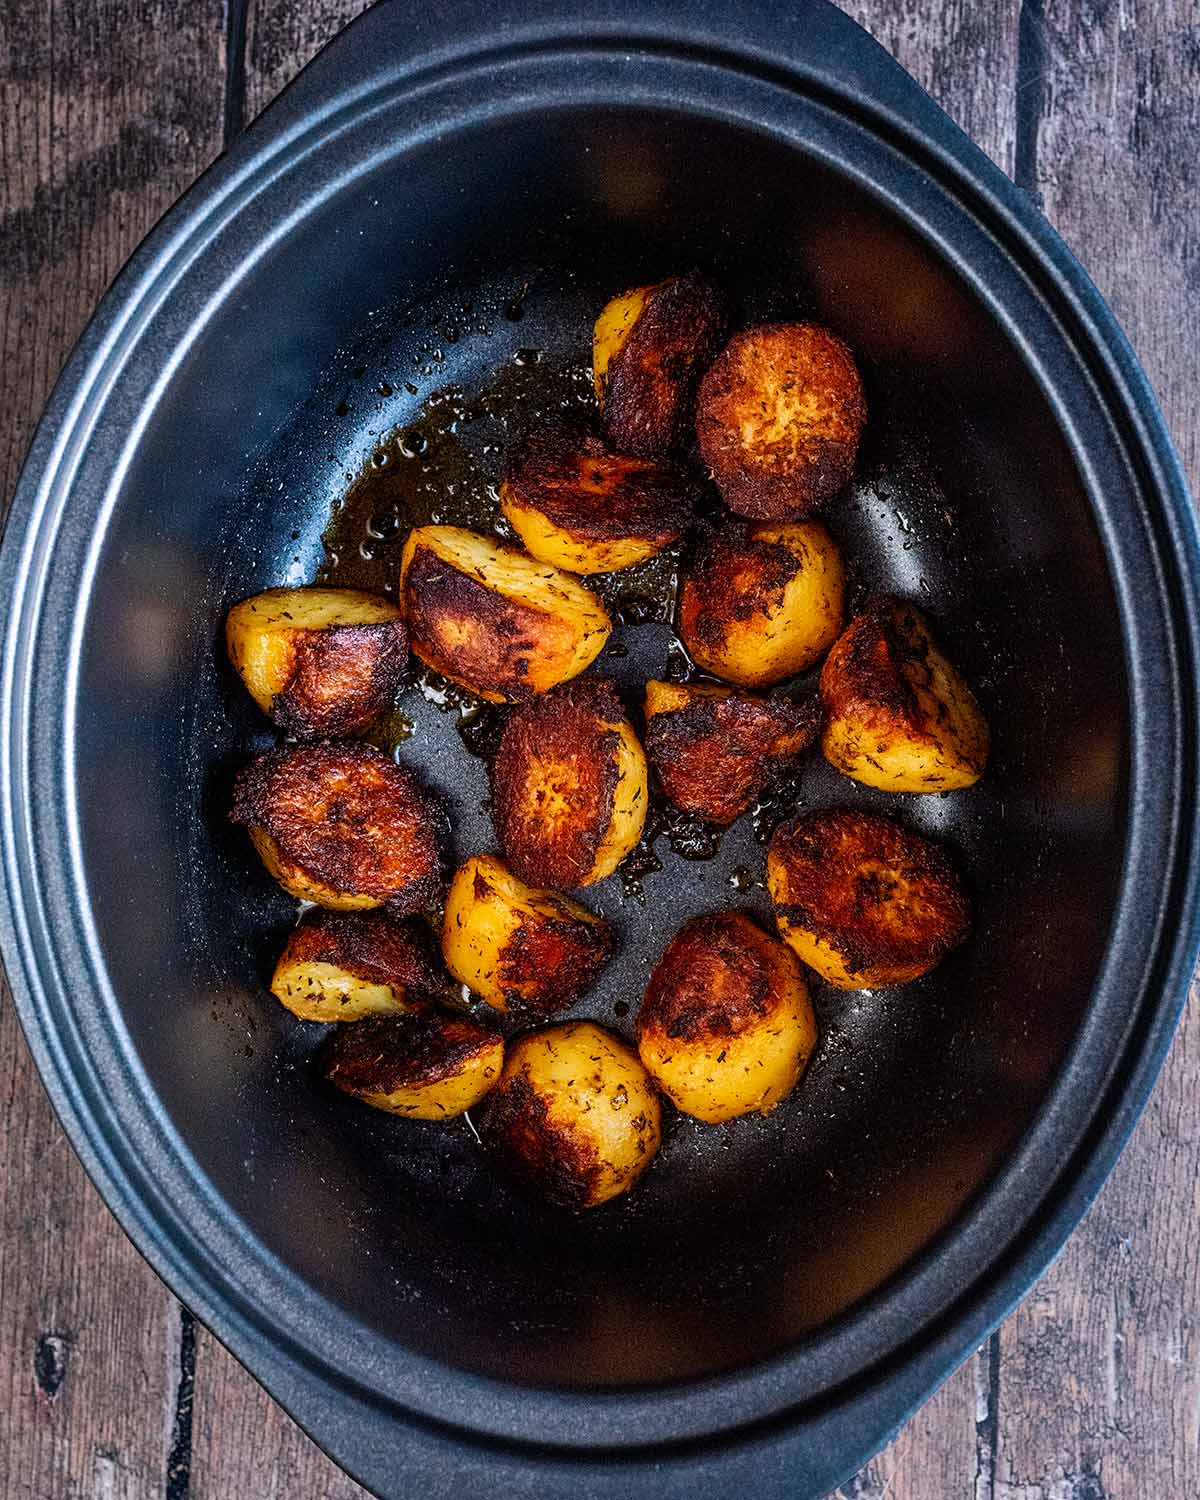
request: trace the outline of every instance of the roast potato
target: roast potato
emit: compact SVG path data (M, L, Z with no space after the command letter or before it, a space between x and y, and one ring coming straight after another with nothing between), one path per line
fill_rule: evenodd
M345 734L361 728L392 705L408 660L407 633L398 607L382 597L351 589L305 587L271 589L233 606L226 619L226 641L229 658L258 704L279 726L300 739Z
M564 890L592 884L609 875L640 839L648 804L646 758L610 681L598 678L572 684L510 711L492 765L493 818L504 854L513 872L533 886Z
M826 528L817 520L724 528L710 537L681 581L679 616L680 636L696 664L725 680L751 687L767 686L806 670L832 645L843 625L845 574L841 553Z
M985 771L989 748L988 725L971 690L934 641L927 621L913 605L883 595L852 621L831 650L821 670L820 689L826 717L821 746L827 760L840 772L867 785L891 792L936 792L972 786Z
M807 515L843 488L851 477L867 413L861 379L848 347L830 331L812 323L762 325L734 336L705 375L698 394L695 425L701 453L727 505L741 515L757 519L787 519Z
M262 754L241 770L236 780L231 818L246 827L269 873L292 895L332 909L351 910L387 906L401 916L421 909L437 899L442 886L439 844L446 827L445 816L434 796L383 752L358 742L332 741Z
M639 1054L649 1073L680 1110L707 1123L718 1123L750 1112L769 1113L793 1090L816 1044L817 1022L799 965L792 953L745 914L728 912L692 918L673 938L654 971L636 1022Z
M682 536L692 512L693 496L681 473L662 462L617 454L588 430L568 423L536 427L510 452L500 496L503 512L535 559L583 575L623 569L652 556Z
M571 899L552 891L534 889L517 879L501 860L491 856L477 856L465 861L450 884L442 930L442 952L450 974L502 1013L512 1005L546 1016L570 1006L585 992L614 951L615 941L610 923Z
M672 683L654 680L645 685L646 753L668 799L678 807L714 823L727 824L746 811L767 787L777 781L793 766L798 755L814 741L819 727L819 711L814 701L799 702L784 698L766 698L716 685Z
M726 317L725 301L717 286L697 271L622 293L608 303L595 323L593 339L593 368L596 392L610 442L621 452L647 457L664 456L679 440L688 424L698 381L719 348Z
M573 1021L526 1033L510 1044L501 1079L488 1105L483 1139L500 1163L529 1191L554 1205L577 1210L596 1206L631 1189L657 1153L661 1138L661 1107L652 1084L636 1053L623 1040L590 1021Z
M423 526L411 531L401 555L400 594L413 652L430 667L490 702L528 699L582 672L603 648L612 626L603 604L573 577L486 536L452 526Z
M319 1069L326 1080L340 1090L377 1109L411 1118L443 1120L458 1115L476 1104L497 1084L503 1068L504 1048L502 1036L464 1015L451 1015L427 1006L401 1015L369 1018L352 1025L337 1028L322 1049Z
M416 919L397 919L385 911L329 911L318 907L308 912L293 930L275 968L270 987L278 999L300 1019L321 1022L354 1021L373 1014L398 1014L428 1000L447 997L449 987L434 954L427 928Z
M951 858L940 846L887 817L847 810L807 813L780 827L773 836L768 855L767 880L781 934L798 956L830 984L845 990L903 984L924 975L967 936L970 923L969 901Z

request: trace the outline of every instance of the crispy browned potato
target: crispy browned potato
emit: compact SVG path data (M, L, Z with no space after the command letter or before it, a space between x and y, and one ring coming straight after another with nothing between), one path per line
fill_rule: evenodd
M408 661L407 633L398 607L382 597L356 590L307 587L272 589L236 604L225 621L228 656L260 707L280 726L300 739L345 734L361 728L392 705Z
M448 892L442 931L443 956L452 975L502 1013L514 1005L545 1017L572 1005L589 987L615 950L615 937L609 922L558 892L531 888L516 878L503 862L493 856L478 856L468 860L455 875Z
M575 573L588 574L614 571L644 560L681 537L692 514L693 494L683 475L665 463L613 453L602 440L578 425L557 424L535 428L509 455L500 497L503 511L533 557Z
M675 935L653 973L637 1021L638 1052L649 1073L682 1111L710 1124L753 1112L768 1114L793 1090L816 1044L817 1022L799 965L790 951L743 913L729 912L695 917Z
M507 861L517 876L535 886L564 890L595 883L611 873L637 843L644 824L648 800L646 759L610 681L596 678L570 685L511 711L492 765L493 818Z
M500 1035L466 1016L445 1014L429 1007L394 1016L369 1018L352 1025L338 1027L321 1051L320 1069L326 1080L342 1091L375 1108L411 1118L447 1120L476 1105L499 1081L504 1062L504 1044Z
M766 698L716 685L671 683L653 680L646 684L646 752L668 799L678 807L715 823L728 824L748 809L767 787L782 778L816 737L820 722L819 708L813 700L799 702L784 698Z
M679 619L680 636L695 662L705 670L743 686L760 687L784 680L810 667L833 643L843 625L845 573L840 551L823 524L814 521L724 527L709 538L681 580Z
M927 620L912 604L883 595L852 621L831 650L821 671L820 687L826 718L821 748L834 768L862 783L890 792L937 792L968 787L981 777L986 767L990 740L987 723L971 690L934 641Z
M756 519L788 519L808 514L843 488L850 480L867 414L861 379L848 347L830 331L812 323L764 325L733 336L704 377L697 400L696 429L702 455L727 504L738 513Z
M308 912L293 930L275 968L270 987L278 999L299 1018L319 1022L354 1021L373 1014L397 1014L430 999L445 999L450 988L433 949L428 929L417 919L398 919L385 911L333 911L317 908Z
M886 817L846 810L814 812L777 828L769 849L767 877L781 935L803 961L834 986L844 989L871 988L906 983L928 972L968 935L970 921L968 900L953 862L940 846Z
M719 348L726 317L725 301L718 287L697 271L622 293L607 304L594 325L593 366L596 391L609 439L619 451L646 457L664 456L681 438L689 420L698 381Z
M401 916L419 910L435 901L443 886L438 845L446 827L445 816L434 796L384 753L362 743L333 741L263 754L243 768L236 779L232 819L246 827L269 872L292 895L332 909L366 909L385 905Z
M612 624L602 603L573 577L492 538L451 526L424 526L411 531L401 556L400 593L414 654L433 669L489 701L526 700L582 672L604 646Z
M489 1103L483 1137L497 1159L524 1188L554 1205L577 1210L595 1206L631 1189L652 1161L661 1141L661 1109L653 1085L636 1053L618 1037L589 1021L573 1021L527 1033L510 1044L502 1077Z

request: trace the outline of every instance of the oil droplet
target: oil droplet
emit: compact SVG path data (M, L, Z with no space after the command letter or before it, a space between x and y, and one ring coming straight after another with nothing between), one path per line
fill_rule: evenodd
M386 449L378 449L372 456L371 463L376 468L383 468L387 466L390 461L390 455Z
M738 866L729 877L729 883L737 892L744 892L755 888L761 883L756 873L746 866Z
M515 365L526 367L540 364L543 358L543 351L530 348L520 348L515 353L513 357Z

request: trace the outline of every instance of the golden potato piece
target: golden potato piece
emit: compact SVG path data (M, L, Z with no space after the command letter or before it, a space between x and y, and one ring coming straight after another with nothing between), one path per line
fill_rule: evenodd
M904 601L885 596L874 599L863 614L856 617L837 641L822 668L819 688L827 717L821 745L826 758L838 771L867 785L891 792L937 792L974 785L986 768L989 749L988 725L972 692L936 644L923 614Z
M300 1019L322 1022L355 1021L371 1014L399 1014L426 1000L446 997L450 988L432 949L428 929L415 919L398 920L385 911L345 912L316 909L308 912L292 932L273 972L270 988L277 998Z
M941 847L886 817L851 811L826 811L804 815L776 830L768 852L767 879L781 935L800 958L833 986L844 989L871 988L905 983L924 975L965 938L970 926L969 903L953 862Z
M529 887L515 877L498 858L479 856L469 859L454 876L447 899L442 932L443 956L452 975L502 1013L514 1005L545 1017L570 1006L587 990L614 951L615 938L609 922L561 894Z
M851 477L867 413L861 379L848 347L831 332L813 323L764 325L733 336L705 376L697 399L696 430L701 452L726 503L737 513L756 519L786 519L807 515L843 488Z
M579 574L614 572L652 556L682 536L692 512L693 494L682 474L664 463L613 453L600 438L575 425L559 424L535 429L510 453L500 496L503 511L534 558Z
M492 766L493 818L505 857L513 872L533 886L563 890L593 884L609 875L640 839L648 804L646 758L610 681L598 677L562 688L539 700L512 710L503 730Z
M226 641L229 658L260 707L281 727L301 739L349 733L363 727L392 705L408 661L407 633L398 607L382 597L350 589L304 587L272 589L234 605L226 619Z
M596 393L610 441L620 452L651 458L664 456L681 440L690 419L698 380L718 351L726 319L726 305L720 290L706 277L696 271L623 293L605 306L594 327L593 365Z
M816 702L764 698L716 685L670 683L652 680L646 684L646 752L666 795L674 805L714 823L728 824L748 809L764 790L787 774L800 754L815 740L821 718Z
M443 887L438 844L447 824L439 803L414 777L378 749L354 742L333 741L263 754L243 768L236 779L232 819L246 827L269 872L292 895L332 909L367 909L386 905L400 915L420 910L435 901Z
M654 1088L636 1053L618 1037L590 1021L573 1021L527 1033L509 1045L502 1078L489 1103L483 1137L496 1158L524 1188L554 1205L577 1210L598 1205L631 1189L652 1161L661 1141L661 1108Z
M400 594L413 652L430 667L490 702L524 701L582 672L603 648L612 626L603 604L576 579L491 538L453 526L425 526L412 530L401 555Z
M639 1054L648 1071L681 1111L710 1124L754 1112L768 1114L792 1091L809 1060L817 1040L816 1019L799 965L790 951L743 913L731 912L694 917L673 938L654 971L636 1022Z
M396 1016L374 1017L337 1029L322 1049L319 1069L326 1080L340 1090L377 1109L411 1118L442 1120L454 1117L478 1103L499 1081L504 1063L504 1044L500 1035L466 1016L448 1015L427 1007Z
M709 539L680 583L679 634L696 664L728 681L751 687L768 686L808 669L832 645L843 625L845 572L840 550L824 526L817 520L725 528Z

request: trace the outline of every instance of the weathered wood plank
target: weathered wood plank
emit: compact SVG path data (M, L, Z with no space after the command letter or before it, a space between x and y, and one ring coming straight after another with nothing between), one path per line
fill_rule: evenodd
M7 502L37 414L64 358L101 292L147 228L218 149L223 38L220 0L150 0L135 10L122 0L7 0L0 23L0 498ZM34 1073L5 990L0 1001L0 1390L0 1487L16 1500L141 1500L164 1493L180 1368L181 1315L177 1305L119 1231L69 1150Z
M250 0L247 18L245 65L245 119L251 121L335 34L370 6L371 0L310 0L300 7L288 0Z

